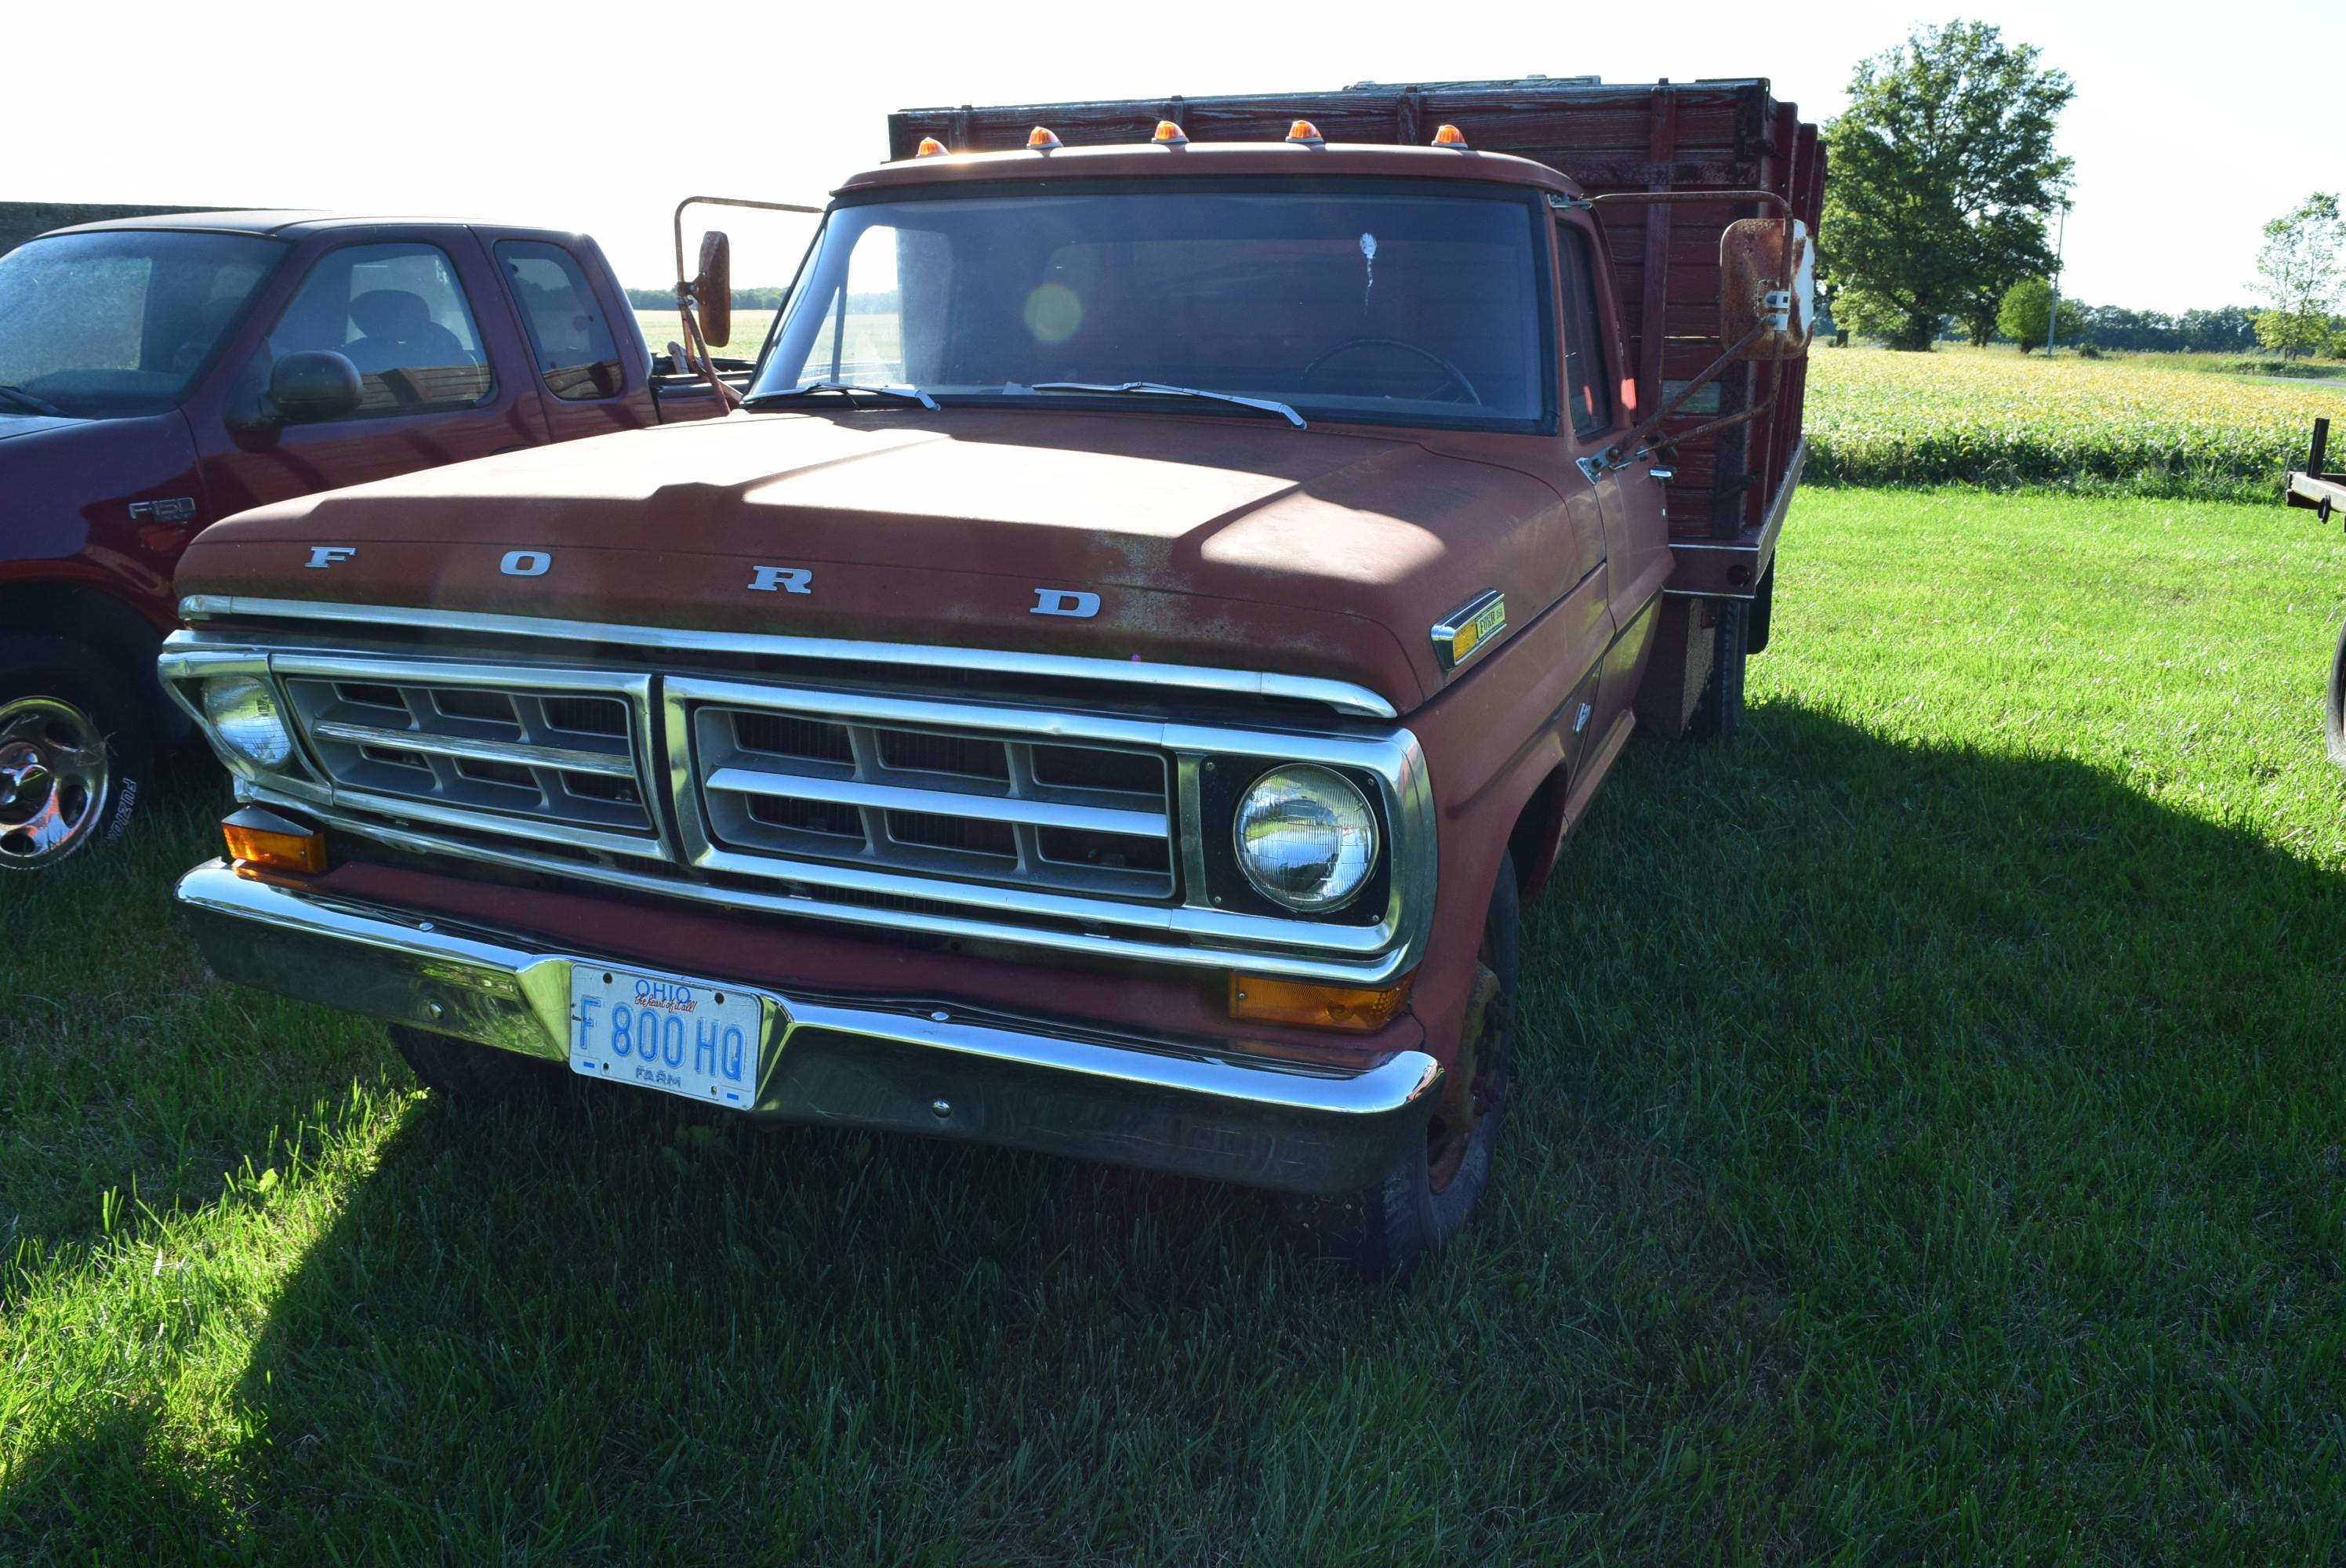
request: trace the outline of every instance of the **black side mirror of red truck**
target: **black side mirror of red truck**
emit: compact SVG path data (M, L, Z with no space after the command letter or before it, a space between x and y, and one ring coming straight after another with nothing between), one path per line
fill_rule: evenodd
M290 353L274 362L269 378L268 395L278 421L289 423L314 423L344 417L358 409L363 398L362 377L351 359L332 351L311 351Z
M730 287L729 237L723 231L706 231L702 238L699 259L699 272L689 286L704 342L710 348L728 346L730 335Z

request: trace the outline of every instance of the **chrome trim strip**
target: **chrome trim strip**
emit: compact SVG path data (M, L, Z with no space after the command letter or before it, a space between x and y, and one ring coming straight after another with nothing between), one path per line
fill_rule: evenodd
M1017 824L1164 839L1169 825L1162 813L1115 809L964 791L905 788L820 776L772 773L733 766L714 769L703 785L709 789L782 799L806 799L849 806L939 814Z
M474 739L418 730L401 730L323 719L309 727L312 735L350 744L413 751L472 760L507 763L629 779L638 776L631 759L608 753Z
M1422 1130L1443 1075L1426 1051L1407 1049L1352 1069L1236 1052L1227 1043L1148 1036L916 1000L780 994L752 983L715 979L709 985L759 994L763 1020L757 1115L937 1134L1300 1191L1347 1191L1372 1183ZM566 1064L571 969L579 962L654 968L620 953L567 952L514 932L239 876L216 859L187 873L176 891L209 963L223 979Z
M190 595L178 601L179 616L189 622L223 616L296 619L614 644L653 651L693 651L923 667L939 667L1196 690L1237 697L1288 698L1321 704L1339 713L1391 720L1399 712L1388 699L1355 683L1326 678L1163 663L943 646L670 628L497 614L214 595Z
M1249 972L1360 985L1379 985L1415 967L1423 934L1413 932L1407 946L1364 953L1354 962L1344 953L1264 952L1294 923L1233 915L1192 922L1198 911L1100 905L1150 918L1148 929L1160 934L1195 934L1200 946L1149 940L1142 934L1063 931L923 911L907 911L825 901L811 872L846 869L810 864L794 867L781 891L710 885L600 864L450 839L376 820L351 818L326 804L272 789L273 781L249 783L242 796L255 803L291 809L323 824L412 852L530 871L595 885L772 915L824 920L921 935L942 936L1093 956L1207 969L1245 968ZM934 904L944 891L992 895L984 901L1026 910L1042 900L1006 889L869 876L847 881L846 890L912 897ZM749 873L774 883L770 860ZM1089 901L1058 898L1048 902L1071 905ZM870 889L868 881L900 884ZM720 860L715 870L740 870Z

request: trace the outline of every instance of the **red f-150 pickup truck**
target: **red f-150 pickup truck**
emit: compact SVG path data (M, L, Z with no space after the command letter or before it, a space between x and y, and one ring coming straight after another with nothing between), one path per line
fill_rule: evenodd
M1756 82L1621 89L1536 81L1254 99L942 111L898 117L893 160L842 184L765 345L745 412L265 506L206 533L179 565L183 614L160 670L239 779L225 857L188 875L178 893L220 975L380 1016L427 1084L462 1097L581 1075L760 1117L922 1131L1271 1187L1294 1240L1373 1275L1399 1275L1459 1229L1489 1178L1511 1064L1520 900L1537 891L1634 728L1731 728L1798 463L1807 242L1822 173L1813 132Z
M36 869L123 830L139 806L155 741L189 733L150 673L162 637L177 622L170 575L189 538L212 521L260 504L501 452L722 411L707 385L655 372L636 321L597 244L586 236L464 223L280 212L206 212L117 220L53 231L0 258L0 869Z

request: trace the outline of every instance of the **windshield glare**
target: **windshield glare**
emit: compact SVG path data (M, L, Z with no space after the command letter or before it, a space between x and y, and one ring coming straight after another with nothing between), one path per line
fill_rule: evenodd
M934 197L842 206L831 212L755 389L769 393L813 381L908 384L961 402L1033 399L1036 383L1148 382L1271 399L1320 419L1538 429L1551 406L1537 212L1521 196L1419 195L1365 186L1281 186L1275 190L1165 190ZM1230 407L1198 402L1195 412L1228 414Z
M248 235L139 230L64 235L36 240L0 257L0 387L13 387L66 416L114 418L165 412L177 406L284 249L278 241Z

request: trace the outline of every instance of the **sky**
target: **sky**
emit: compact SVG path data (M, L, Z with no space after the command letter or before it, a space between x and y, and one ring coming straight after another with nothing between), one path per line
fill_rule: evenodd
M1968 15L1994 24L2076 80L2059 144L2077 166L2065 241L2065 290L2091 303L2169 311L2251 302L2259 225L2315 190L2346 188L2346 0L2244 0L2220 8L2147 0L2126 5L1950 3L1946 11L1830 0L1798 5L1477 3L1023 4L617 6L404 0L400 4L15 4L5 7L9 121L21 130L0 153L0 199L302 207L471 217L593 232L631 286L673 281L669 213L679 196L704 192L819 204L843 176L886 157L885 115L903 107L1328 89L1355 82L1596 74L1610 83L1763 75L1811 120L1838 111L1855 61L1898 44L1912 25ZM736 284L785 281L811 228L809 219L732 219Z

